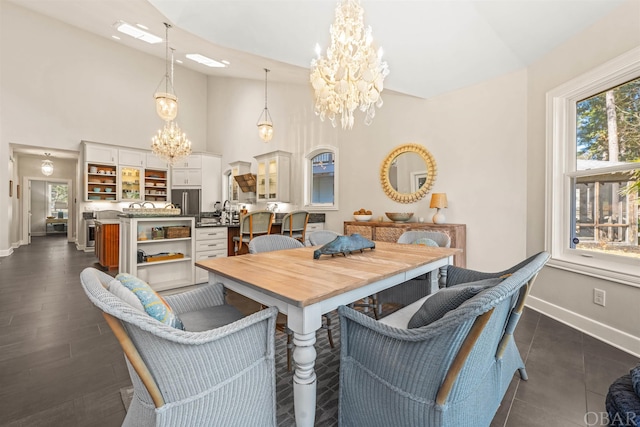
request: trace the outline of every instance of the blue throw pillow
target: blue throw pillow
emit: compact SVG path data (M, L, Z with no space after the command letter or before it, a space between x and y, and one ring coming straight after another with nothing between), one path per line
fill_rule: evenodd
M162 297L155 292L146 282L132 275L125 273L119 273L116 277L122 284L125 287L131 291L139 299L147 314L159 321L167 325L177 329L184 330L183 324L179 317L175 314L171 308Z
M488 288L500 283L503 279L499 278L494 278L461 284L439 290L425 301L418 311L413 315L408 324L407 328L417 328L428 325L433 322L441 318L450 311L459 307L462 303Z
M632 383L632 385L637 396L640 397L640 364L634 368L630 370L630 374Z

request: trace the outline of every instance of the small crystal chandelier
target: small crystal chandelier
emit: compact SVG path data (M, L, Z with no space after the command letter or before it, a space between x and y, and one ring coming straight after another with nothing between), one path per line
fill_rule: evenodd
M263 111L259 117L257 124L259 131L259 136L264 142L268 142L272 139L273 135L273 125L270 114L267 107L267 75L270 70L265 68L265 106Z
M42 159L41 170L42 174L46 176L50 176L52 175L54 170L54 166L51 160L49 160L50 153L44 153L47 159L43 160Z
M165 160L172 166L178 158L189 156L192 152L191 147L191 142L187 139L186 134L182 132L178 125L173 120L165 123L164 128L158 131L157 135L152 138L152 150L154 154Z
M168 35L171 25L167 23L164 23L166 30L166 67L165 74L163 78L156 89L155 97L157 114L165 121L170 121L175 119L177 115L178 109L177 97L174 93L173 82L173 50L171 54L171 62L169 62L169 44ZM158 92L158 88L161 86L163 81L165 82L165 92Z
M312 60L311 65L310 81L315 93L315 112L323 121L327 116L335 128L339 115L342 129L352 129L354 122L353 111L357 108L366 113L365 125L371 124L375 113L375 107L381 108L383 102L380 95L383 89L383 81L389 72L387 63L382 60L382 49L377 51L374 45L370 27L364 27L364 12L358 0L340 0L335 12L335 21L330 28L331 43L326 52L326 57L321 56L320 45L316 46L317 58Z

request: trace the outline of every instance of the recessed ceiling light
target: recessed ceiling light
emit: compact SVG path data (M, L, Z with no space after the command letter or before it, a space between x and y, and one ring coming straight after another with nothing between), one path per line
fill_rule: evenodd
M222 63L226 65L230 65L230 62L227 60L221 60Z
M142 30L138 28L123 21L117 21L114 25L118 31L140 40L144 41L151 44L162 42L162 38L148 32Z
M222 67L222 68L226 67L226 65L222 63L202 55L198 54L187 54L186 57L196 62L200 63L209 67L215 67L219 68Z
M119 39L121 38L115 35L112 35L112 39L113 38L117 40L121 40Z
M184 62L182 60L177 59L174 61L181 64Z
M144 30L148 30L150 29L146 26L142 24L136 23L136 26Z

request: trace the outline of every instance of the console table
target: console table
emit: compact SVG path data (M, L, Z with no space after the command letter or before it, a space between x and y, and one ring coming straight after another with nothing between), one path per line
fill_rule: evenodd
M424 223L406 222L402 223L388 222L376 222L344 221L344 234L347 235L357 233L370 240L388 242L396 242L400 236L406 231L435 231L447 234L451 240L451 247L463 249L462 253L454 254L454 265L461 267L466 267L466 224L444 224Z

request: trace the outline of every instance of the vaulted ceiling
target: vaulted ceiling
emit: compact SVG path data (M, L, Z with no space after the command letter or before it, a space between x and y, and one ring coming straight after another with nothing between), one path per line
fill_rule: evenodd
M390 73L385 82L386 89L422 98L428 98L526 67L559 44L600 19L625 0L362 0L366 24L371 26L376 43L384 49L384 59L389 63ZM138 50L164 58L165 50L163 43L153 45L119 34L113 24L119 20L147 26L152 33L164 37L164 21L174 24L168 36L176 58L183 61L182 65L209 75L258 79L264 79L263 67L270 68L269 81L308 83L308 68L317 42L325 50L329 41L329 28L333 20L337 0L8 0L17 4ZM231 64L226 68L209 68L184 58L186 53L200 53L217 60L227 59ZM121 40L112 39L117 34Z

